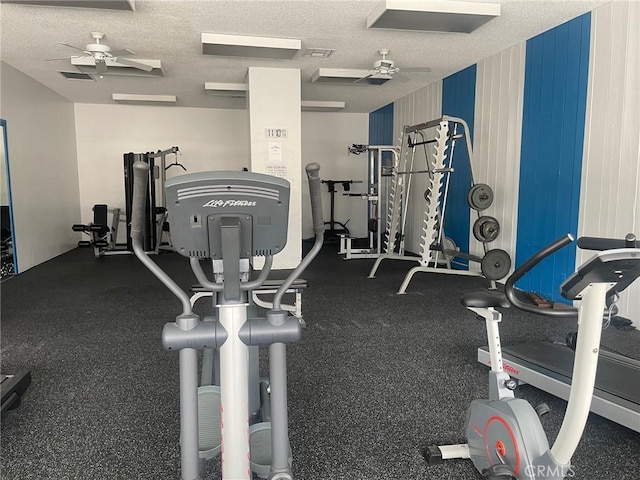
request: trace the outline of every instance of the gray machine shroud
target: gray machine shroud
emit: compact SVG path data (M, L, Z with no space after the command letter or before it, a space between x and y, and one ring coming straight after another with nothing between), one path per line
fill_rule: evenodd
M241 225L240 254L241 258L276 254L286 246L290 188L289 182L284 179L253 172L218 171L191 173L168 179L165 186L167 202L168 218L171 228L172 242L177 252L188 257L222 259L221 229L224 218L238 218Z

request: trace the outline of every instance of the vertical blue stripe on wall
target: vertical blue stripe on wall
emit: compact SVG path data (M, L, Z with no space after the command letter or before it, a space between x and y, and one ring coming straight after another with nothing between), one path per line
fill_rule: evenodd
M393 125L394 107L393 102L369 114L369 145L393 145Z
M516 264L519 265L540 248L566 233L577 234L588 75L591 15L588 13L526 41L526 52L524 96L516 254ZM517 284L519 288L536 293L556 301L560 300L559 285L575 269L575 246L569 246L544 261Z
M472 184L472 178L467 148L465 142L461 140L456 142L453 160L454 173L450 175L450 183L446 206L444 228L445 235L453 240L462 252L469 252L470 220L470 208L467 202L467 194ZM477 66L473 65L448 77L443 80L442 107L443 114L464 119L468 124L471 136L472 145L475 107L475 95ZM456 259L457 263L468 265L467 261Z

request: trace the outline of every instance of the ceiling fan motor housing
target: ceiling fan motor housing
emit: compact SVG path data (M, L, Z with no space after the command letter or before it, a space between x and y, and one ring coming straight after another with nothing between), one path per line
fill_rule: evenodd
M387 74L396 72L394 65L394 61L386 59L382 59L378 60L374 63L374 69L382 74Z

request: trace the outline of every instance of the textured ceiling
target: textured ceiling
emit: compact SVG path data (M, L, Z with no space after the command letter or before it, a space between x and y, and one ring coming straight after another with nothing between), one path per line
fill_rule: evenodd
M248 66L300 68L303 100L328 101L344 101L348 112L370 112L422 87L608 2L591 0L493 0L501 5L501 15L470 34L435 33L373 29L366 29L366 18L380 0L209 0L135 0L135 11L121 11L0 4L1 38L0 51L2 60L72 101L79 103L113 103L112 93L177 95L177 106L209 108L233 108L245 104L243 99L212 97L204 93L204 82L243 83ZM162 60L165 78L107 77L98 81L66 80L58 71L74 71L68 60L45 61L50 58L74 54L74 50L55 43L62 41L79 47L91 42L90 31L106 33L105 43L116 49L127 48L136 52L137 58ZM201 33L223 33L300 39L303 49L292 60L273 60L221 57L201 54ZM369 69L379 57L377 51L382 48L390 49L390 57L402 71L403 67L430 67L432 72L406 74L408 80L394 79L380 86L311 84L310 78L317 68ZM330 58L303 57L301 52L312 47L336 49Z

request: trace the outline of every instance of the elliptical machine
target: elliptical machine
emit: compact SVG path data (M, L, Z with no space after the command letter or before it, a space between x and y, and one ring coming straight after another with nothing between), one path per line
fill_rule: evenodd
M216 316L202 319L193 313L189 296L145 252L142 244L146 186L149 166L144 162L135 162L134 168L133 208L131 226L131 236L134 253L142 262L182 303L182 313L163 328L164 349L179 351L180 367L181 476L183 480L202 479L205 459L221 452L223 480L251 480L253 472L272 480L289 480L293 478L288 433L286 345L300 339L302 326L299 319L281 309L281 298L321 249L324 236L319 165L315 163L307 165L315 239L313 247L282 284L274 296L273 307L262 319L248 314L251 304L251 293L267 279L274 255L286 245L290 189L289 182L284 179L252 172L200 172L174 177L166 182L167 207L172 229L172 239L175 251L189 258L192 269L201 286L211 292L215 300ZM198 383L198 350L217 350L219 374L219 396L202 395ZM249 376L258 359L254 349L269 345L269 371L268 388L263 388ZM260 418L250 418L249 403L256 388L261 396ZM264 255L265 263L257 278L251 281L251 258ZM266 471L255 472L254 456L267 457ZM214 277L212 282L204 272L200 260L211 260ZM260 436L256 441L249 428Z
M505 295L497 291L480 291L464 295L462 304L485 319L491 363L489 378L489 400L480 399L472 401L467 413L466 430L467 444L426 447L425 457L429 465L441 463L445 459L466 458L471 460L484 479L491 480L561 480L570 472L570 460L582 436L589 412L596 374L603 318L607 298L611 292L620 292L640 277L640 251L632 234L624 240L592 238L581 238L577 243L584 249L603 250L579 267L561 286L561 293L567 300L581 300L580 307L560 310L539 307L524 303L515 295L514 284L542 260L573 241L573 237L569 234L553 242L536 253L510 276L505 285ZM553 317L578 317L578 333L570 396L560 431L551 449L536 411L526 400L515 398L513 391L518 384L503 369L498 323L503 315L495 309L511 306L536 314Z

